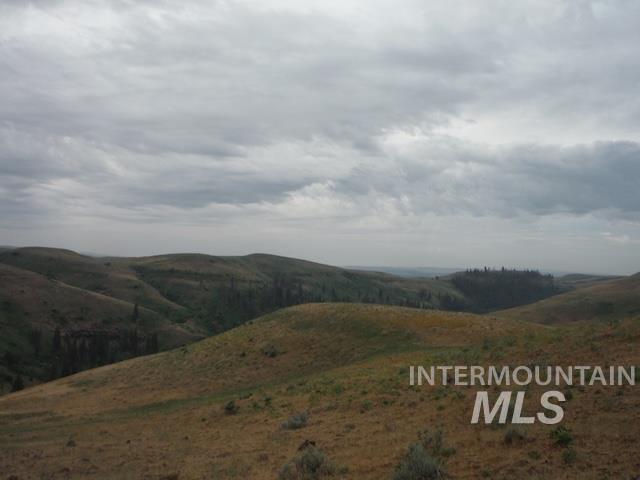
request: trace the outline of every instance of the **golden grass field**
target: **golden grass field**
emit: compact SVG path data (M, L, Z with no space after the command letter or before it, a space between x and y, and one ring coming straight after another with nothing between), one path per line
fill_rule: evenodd
M364 479L392 479L394 468L420 431L442 429L447 445L455 449L443 465L451 479L632 479L640 475L640 386L572 388L562 424L573 431L575 460L568 464L563 460L564 450L548 436L554 427L540 424L521 427L525 438L508 446L504 441L508 427L469 424L477 387L437 386L409 387L408 365L640 365L640 318L632 317L620 322L546 326L507 318L356 304L311 304L280 310L225 333L176 350L139 358L80 373L0 398L0 478L191 479L275 479L283 465L293 457L302 441L313 440L342 471L333 478ZM308 425L295 431L281 426L294 412L308 411ZM525 413L536 413L541 386L528 388ZM232 399L240 409L234 415L225 414L224 405Z

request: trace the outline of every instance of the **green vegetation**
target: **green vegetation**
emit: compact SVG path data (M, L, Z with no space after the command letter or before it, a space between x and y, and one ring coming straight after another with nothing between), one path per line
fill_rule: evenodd
M434 431L424 430L418 434L419 442L410 445L408 451L395 469L393 480L437 480L447 478L443 466L447 458L455 454L455 449L446 445L443 432L440 428Z
M233 415L239 412L239 406L234 402L236 401L231 400L225 404L224 409L225 414L229 415Z
M20 248L0 251L0 393L8 392L18 374L28 385L113 362L168 349L228 330L283 307L311 303L356 303L393 305L428 310L436 309L477 311L482 312L533 301L558 292L552 279L537 272L474 270L436 279L398 277L382 273L350 270L289 258L260 254L237 257L222 257L194 254L182 254L137 258L93 258L66 250L43 248ZM639 276L620 279L620 294L611 298L604 295L579 303L581 315L585 309L598 318L613 319L637 309ZM612 282L601 283L599 279L567 279L569 283L595 285L572 293L595 288L611 289ZM274 360L286 353L279 345L263 343L263 355ZM531 315L552 318L557 316L536 307ZM399 348L412 342L393 337L392 342ZM56 328L60 331L59 347L53 347ZM363 332L378 336L365 321ZM551 302L564 294L536 303ZM241 351L236 354L242 359L247 352ZM496 348L494 360L502 353ZM300 328L304 328L304 319L300 319Z
M508 308L524 304L532 303L559 293L560 289L554 284L554 278L550 275L543 275L536 271L521 271L504 269L498 270L484 269L476 269L454 274L451 279L452 284L465 295L470 303L469 308L474 311L484 312Z
M560 446L566 447L570 445L573 441L573 436L570 430L563 426L559 426L550 432L550 436L554 443Z
M429 455L422 444L418 443L411 445L406 455L397 466L393 476L393 480L437 480L445 478L445 474L441 467L440 462Z
M572 464L576 461L577 457L577 453L572 447L568 447L570 448L565 449L562 454L562 459L565 464Z
M12 386L11 391L14 392L24 389L24 382L21 375L19 373L14 380Z

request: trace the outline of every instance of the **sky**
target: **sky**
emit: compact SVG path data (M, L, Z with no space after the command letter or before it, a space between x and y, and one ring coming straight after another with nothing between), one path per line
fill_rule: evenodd
M225 255L265 252L341 265L473 267L494 266L631 275L640 267L640 1L467 1L379 0L235 1L231 0L125 1L6 0L0 3L0 244L53 246L113 255L145 255L172 252L196 252Z

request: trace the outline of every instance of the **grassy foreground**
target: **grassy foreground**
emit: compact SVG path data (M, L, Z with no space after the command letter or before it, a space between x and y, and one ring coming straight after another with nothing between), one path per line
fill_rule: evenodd
M353 304L311 304L280 310L225 333L185 347L92 370L0 398L0 472L21 478L275 479L306 439L314 442L337 467L329 478L391 479L400 460L422 430L441 431L448 450L441 467L454 478L530 479L629 478L638 473L636 441L640 432L640 390L636 386L571 388L562 425L570 430L570 445L560 445L549 436L555 427L536 424L519 429L469 424L477 387L409 387L408 365L465 365L638 365L639 359L640 320L632 317L615 324L551 327L489 316ZM529 387L525 413L535 414L541 389ZM306 413L305 421L296 423L295 414Z

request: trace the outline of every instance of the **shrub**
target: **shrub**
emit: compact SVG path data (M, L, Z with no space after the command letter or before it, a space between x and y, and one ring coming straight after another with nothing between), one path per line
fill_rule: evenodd
M455 448L445 446L444 435L442 430L438 429L433 432L426 430L422 431L418 435L421 444L427 453L436 458L447 458L455 453Z
M417 443L411 445L408 452L403 459L397 466L394 473L393 480L438 480L444 478L444 473L440 466L439 462L428 454L422 444Z
M425 430L419 433L419 442L411 445L406 455L396 467L393 480L436 480L445 478L445 474L442 465L443 460L455 453L455 449L446 446L442 430L438 429L432 432Z
M234 400L232 400L225 404L224 409L225 414L230 415L236 414L239 410L239 408L236 404Z
M278 480L316 480L325 477L335 476L338 471L337 467L326 457L325 453L313 445L309 445L297 454L295 458L290 462L284 465L279 474Z
M504 444L510 445L521 442L526 438L525 433L521 430L513 427L508 429L505 433L504 438Z
M565 464L571 464L575 462L577 455L576 451L572 448L570 447L563 451L562 455L562 459Z
M570 430L562 426L560 426L550 432L550 436L554 441L555 444L562 446L566 446L570 445L573 441L573 436Z
M308 412L302 412L293 415L286 420L286 421L282 423L282 428L292 430L298 429L302 428L306 426L308 421Z
M274 345L267 345L262 349L262 353L266 356L270 358L274 358L278 355L278 351Z

